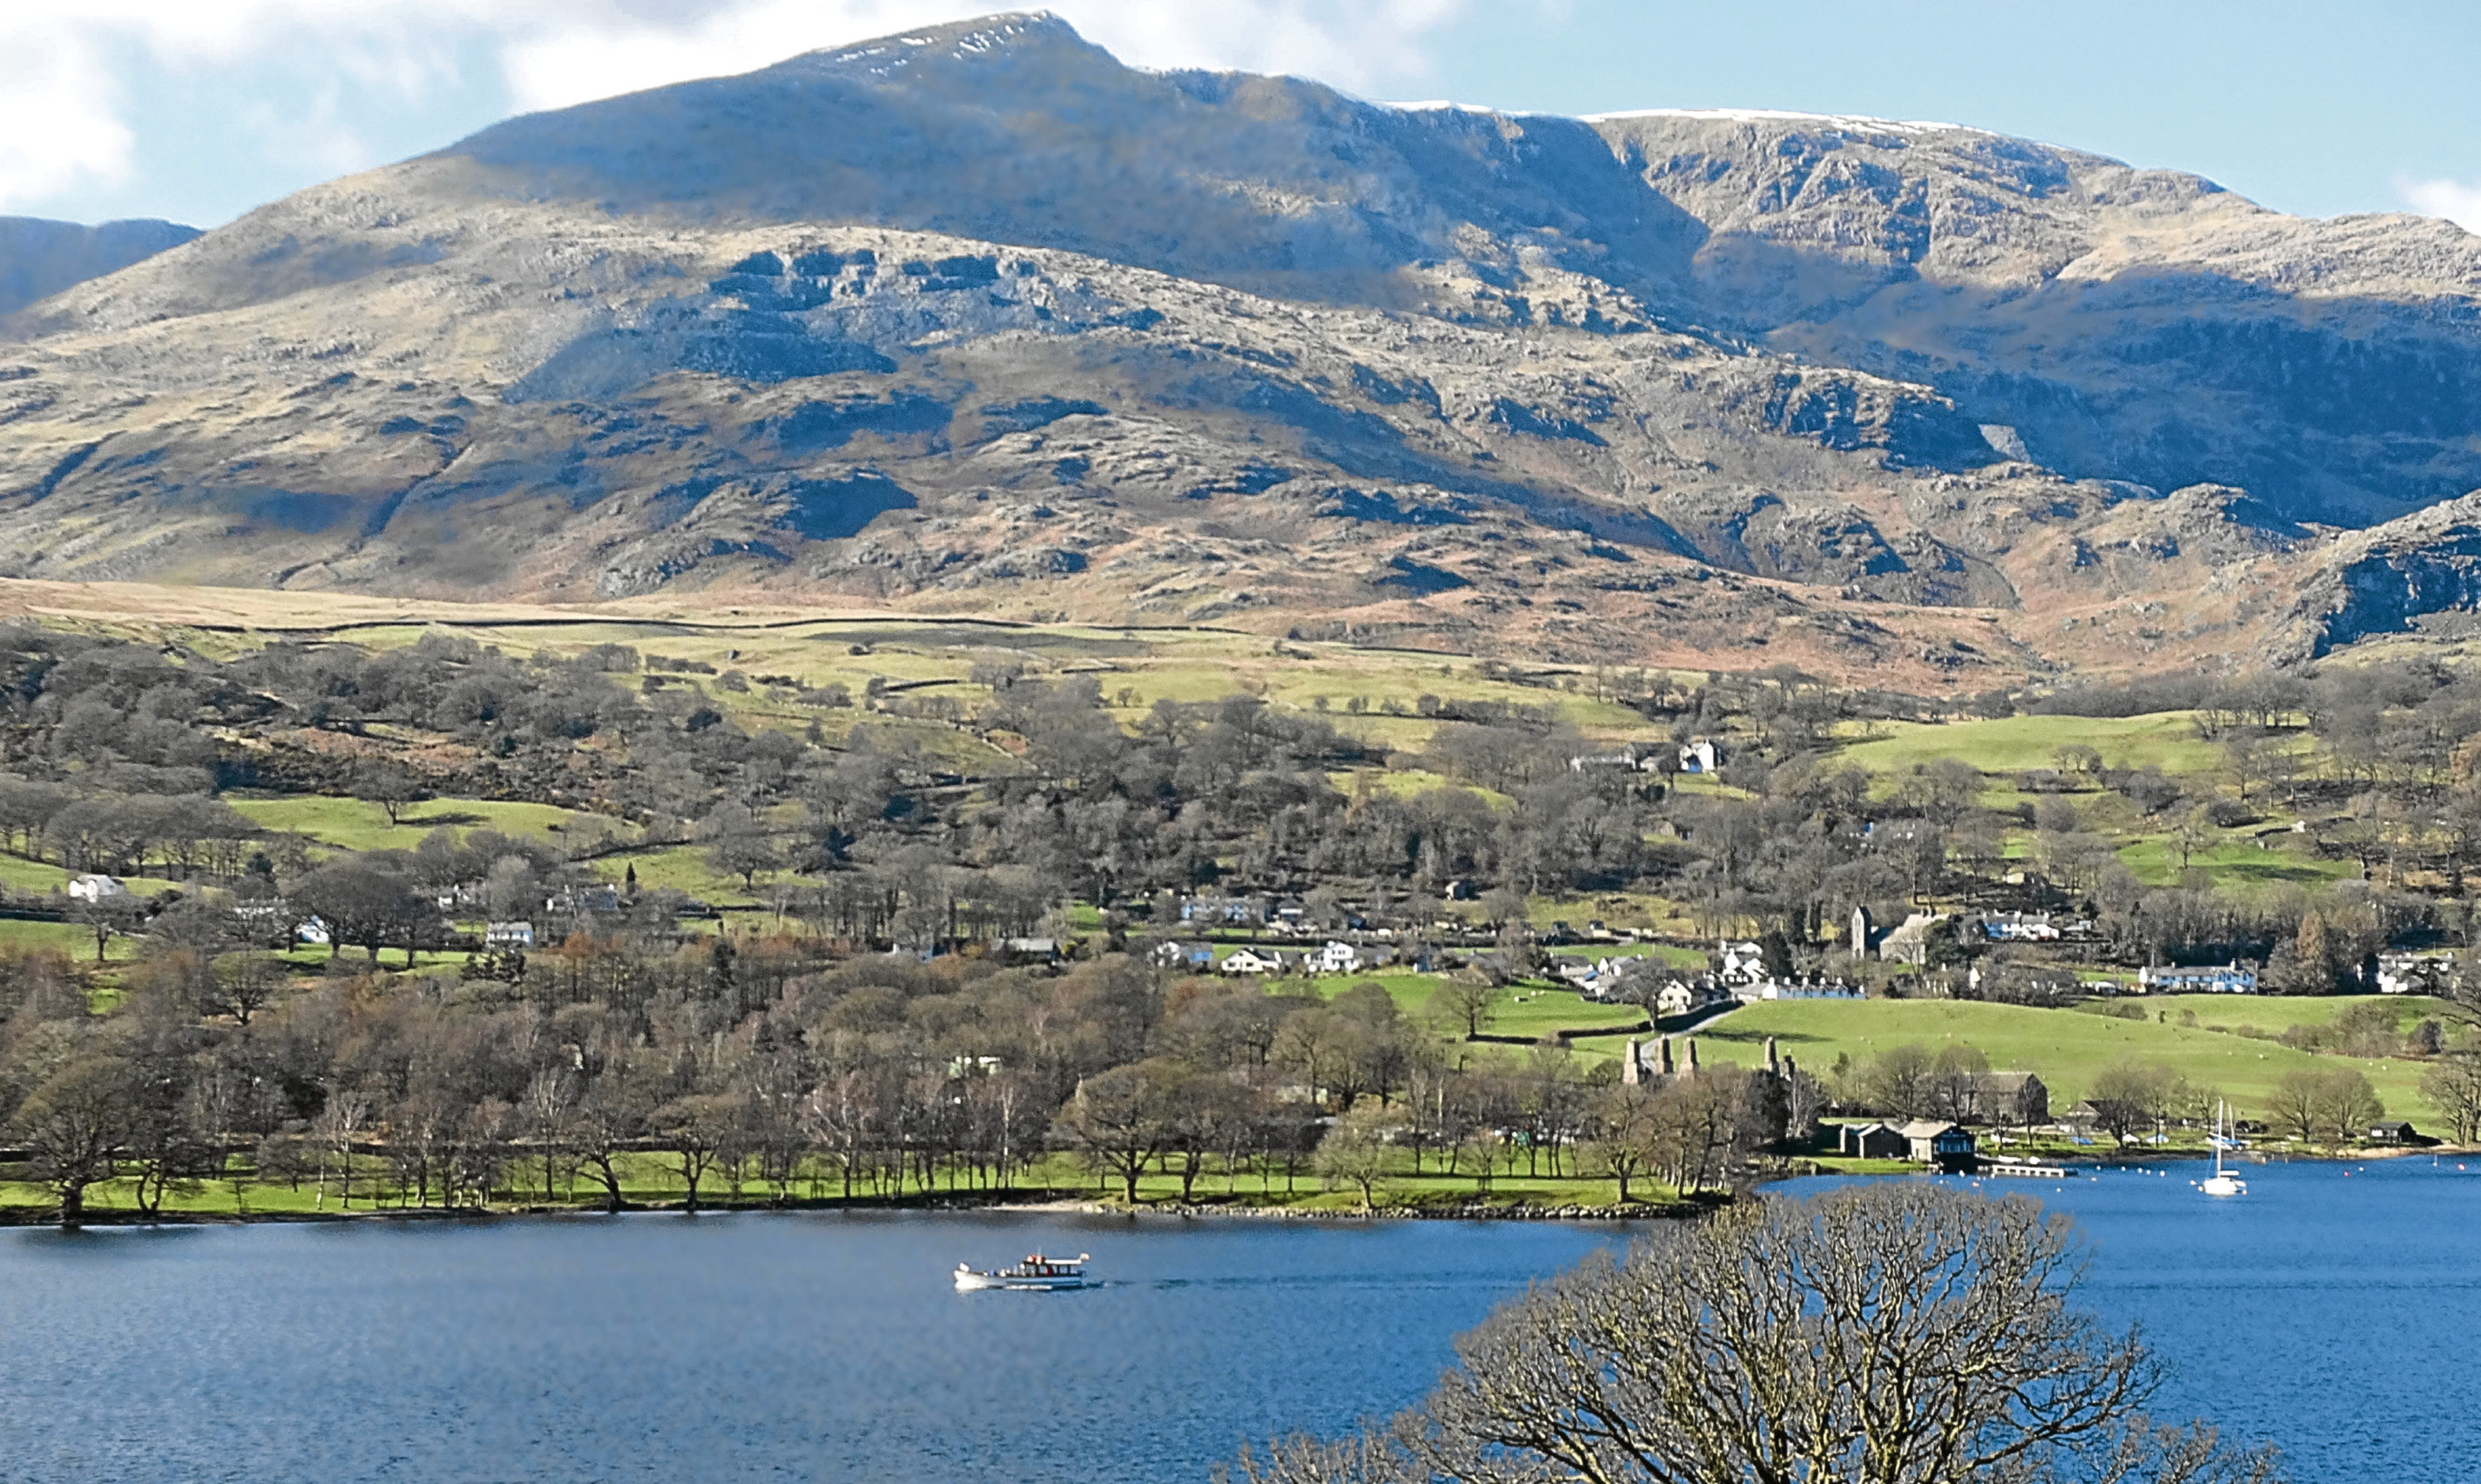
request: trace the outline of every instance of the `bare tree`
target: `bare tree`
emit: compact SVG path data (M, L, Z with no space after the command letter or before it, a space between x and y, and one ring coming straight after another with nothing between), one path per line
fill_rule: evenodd
M1330 1187L1348 1187L1357 1190L1364 1214L1373 1211L1375 1190L1386 1180L1386 1145L1388 1133L1402 1121L1401 1114L1373 1100L1365 1099L1331 1127L1313 1153L1313 1167Z
M1477 1036L1494 1017L1499 989L1483 976L1449 976L1441 983L1431 1002L1433 1011L1449 1027L1460 1028L1464 1039L1471 1040Z
M1631 1182L1648 1171L1655 1164L1658 1122L1655 1093L1645 1085L1622 1083L1604 1089L1589 1106L1584 1153L1588 1168L1599 1167L1617 1180L1617 1199L1624 1205L1632 1200Z
M74 899L69 910L69 919L89 928L93 937L96 965L105 963L108 943L113 936L136 933L144 921L144 903L136 898L123 895Z
M1805 1203L1766 1198L1642 1241L1620 1263L1604 1254L1506 1306L1458 1343L1461 1363L1420 1408L1340 1445L1287 1440L1238 1468L1254 1484L1318 1484L1575 1479L1606 1484L1704 1484L1712 1480L1853 1480L1875 1484L2235 1484L2275 1478L2270 1452L2233 1453L2206 1429L2157 1430L2141 1414L2159 1373L2132 1334L2114 1338L2068 1302L2079 1266L2067 1223L2021 1197L1998 1201L1936 1187L1874 1185L1839 1190Z
M2420 1084L2424 1096L2450 1125L2454 1141L2461 1144L2481 1139L2481 1057L2465 1051L2442 1057L2425 1070Z
M312 1135L321 1152L317 1204L324 1206L327 1161L332 1157L340 1174L340 1203L343 1209L350 1210L354 1144L367 1124L373 1108L369 1099L356 1091L330 1087L325 1103L312 1124Z
M1058 1127L1095 1167L1121 1178L1127 1202L1136 1204L1138 1179L1171 1137L1171 1120L1164 1106L1164 1094L1184 1080L1187 1070L1165 1062L1155 1061L1113 1068L1084 1080L1060 1114Z
M122 1058L98 1052L73 1057L52 1074L25 1100L12 1125L15 1137L28 1152L32 1175L54 1193L63 1229L83 1224L85 1192L91 1185L110 1179L134 1132L136 1099L130 1066Z
M2277 1124L2303 1141L2314 1141L2322 1123L2321 1080L2316 1073L2303 1068L2286 1072L2279 1079L2268 1099L2268 1105Z

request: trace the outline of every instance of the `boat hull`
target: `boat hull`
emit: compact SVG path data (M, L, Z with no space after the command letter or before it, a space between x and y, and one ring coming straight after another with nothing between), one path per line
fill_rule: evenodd
M1082 1277L1015 1277L994 1273L960 1270L954 1274L954 1286L959 1292L997 1289L1041 1291L1080 1289L1087 1286L1087 1280Z
M2206 1194L2216 1197L2230 1197L2245 1194L2244 1183L2226 1175L2216 1175L2200 1183L2199 1187Z

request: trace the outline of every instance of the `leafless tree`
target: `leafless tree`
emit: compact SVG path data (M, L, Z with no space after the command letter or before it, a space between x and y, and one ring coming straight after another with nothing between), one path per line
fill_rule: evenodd
M1417 1481L1704 1484L1716 1480L1850 1480L1868 1484L2265 1484L2277 1477L2270 1451L2233 1452L2206 1428L2159 1430L2141 1415L2158 1373L2134 1336L2110 1336L2068 1301L2080 1265L2067 1224L2023 1197L1998 1201L1940 1188L1873 1184L1801 1202L1764 1198L1641 1242L1620 1263L1604 1254L1505 1306L1458 1344L1461 1363L1421 1407L1338 1445L1291 1439L1240 1460L1238 1475L1253 1484L1412 1484Z
M2464 1051L2439 1058L2424 1073L2420 1084L2424 1096L2449 1123L2456 1143L2470 1143L2481 1138L2481 1057Z
M134 1133L136 1094L128 1062L118 1056L96 1052L75 1056L45 1080L22 1104L12 1126L16 1139L28 1151L31 1171L57 1198L60 1224L65 1229L82 1225L86 1188L112 1176L116 1162Z
M324 1206L327 1161L332 1158L340 1174L340 1204L350 1211L354 1145L367 1124L373 1109L369 1099L356 1091L331 1087L317 1117L312 1121L312 1135L321 1152L317 1204Z

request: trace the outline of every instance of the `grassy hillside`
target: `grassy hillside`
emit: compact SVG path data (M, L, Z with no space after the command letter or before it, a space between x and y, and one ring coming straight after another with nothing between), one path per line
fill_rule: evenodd
M234 808L268 829L299 833L321 845L356 851L384 848L410 849L435 828L488 828L509 835L530 834L557 840L579 816L570 811L535 803L450 798L431 799L405 808L398 823L391 824L381 807L355 799L325 796L294 796L277 798L233 799Z
M2101 1070L2123 1057L2168 1063L2200 1088L2221 1092L2246 1116L2267 1116L2267 1096L2285 1071L2354 1067L2367 1074L2391 1113L2424 1123L2434 1120L2417 1088L2422 1066L2411 1060L2345 1058L2314 1054L2211 1028L2248 1024L2274 1032L2292 1023L2329 1021L2355 1000L2187 996L2139 1002L2150 1018L2130 1021L2094 1013L1945 1001L1781 1002L1750 1005L1719 1018L1697 1033L1703 1056L1751 1065L1762 1058L1764 1038L1774 1036L1782 1052L1821 1074L1842 1054L1858 1064L1900 1044L1918 1043L1935 1050L1961 1041L1981 1049L1995 1069L2033 1071L2043 1077L2055 1110L2084 1098ZM2196 1010L2198 1026L2180 1025L2182 1010Z
M1929 724L1899 722L1875 722L1867 729L1845 728L1856 739L1842 748L1841 757L1872 772L1895 774L1941 758L1957 758L1989 774L2055 768L2058 749L2073 745L2091 746L2101 753L2105 767L2134 768L2156 766L2169 773L2211 771L2220 762L2214 746L2197 737L2193 713L2170 712L2124 718L2031 716Z

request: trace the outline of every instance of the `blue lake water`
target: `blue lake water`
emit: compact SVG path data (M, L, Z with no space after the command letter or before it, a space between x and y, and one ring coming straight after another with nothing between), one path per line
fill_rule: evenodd
M1200 1480L1243 1439L1296 1427L1334 1430L1417 1398L1449 1358L1449 1340L1498 1302L1627 1229L1522 1223L1134 1222L1072 1215L748 1215L202 1228L0 1236L0 1475L63 1480ZM2481 1173L2422 1160L2255 1169L2247 1199L2211 1204L2173 1174L2116 1172L2036 1192L2078 1217L2095 1246L2086 1300L2115 1323L2138 1320L2172 1370L2163 1416L2213 1415L2234 1435L2275 1438L2305 1483L2460 1484L2481 1472L2481 1419L2464 1407L2481 1317ZM958 1260L996 1263L1035 1248L1092 1252L1105 1287L1067 1294L955 1294L946 1273Z

